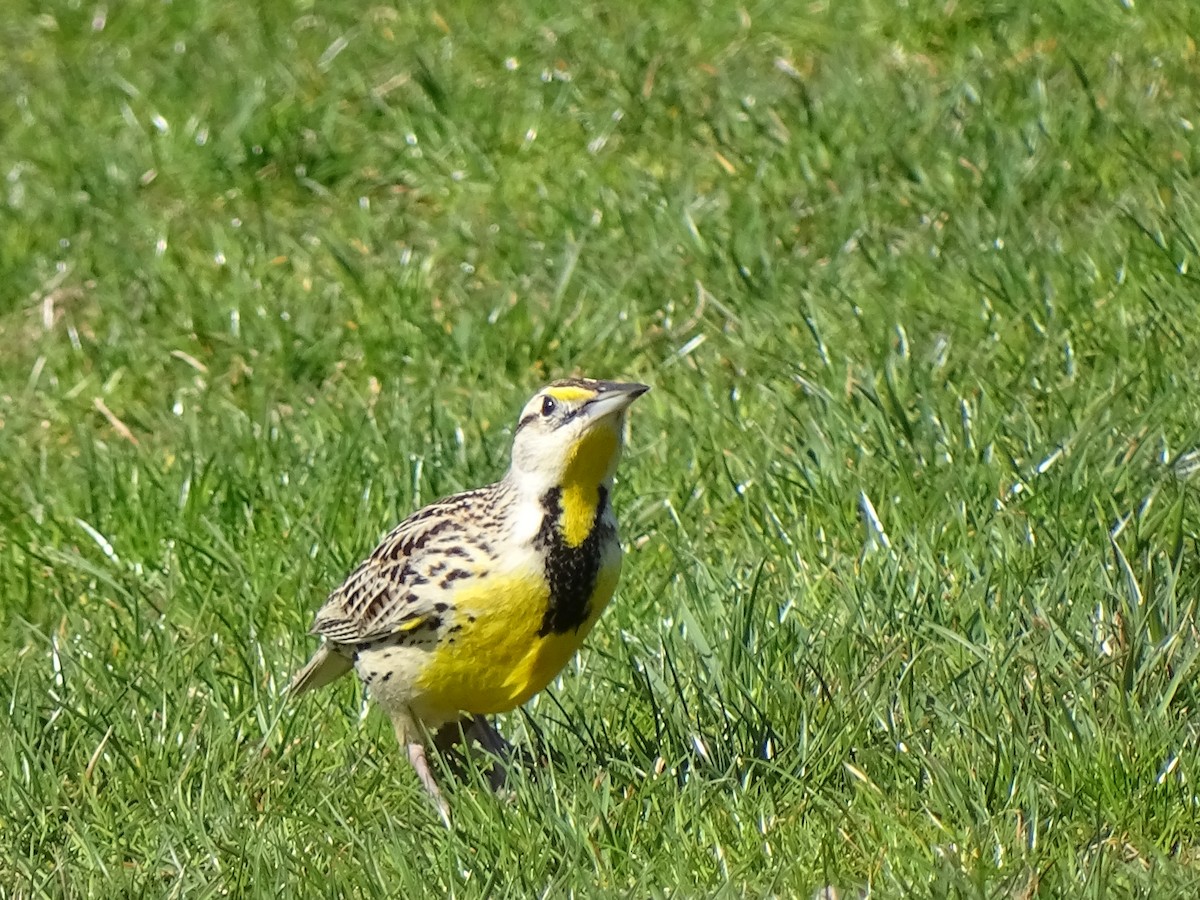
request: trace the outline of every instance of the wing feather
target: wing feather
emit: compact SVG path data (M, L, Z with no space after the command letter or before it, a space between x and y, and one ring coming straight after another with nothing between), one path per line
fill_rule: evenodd
M448 497L418 511L395 527L372 552L329 597L317 613L312 631L337 644L363 643L418 630L444 611L444 590L439 589L430 573L446 555L448 550L453 553L465 528L462 515L480 502L487 503L496 486L485 488Z

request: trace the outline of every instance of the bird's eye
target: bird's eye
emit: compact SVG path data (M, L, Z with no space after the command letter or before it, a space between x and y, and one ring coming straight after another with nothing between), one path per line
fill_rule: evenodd
M551 416L557 407L557 405L554 399L548 396L543 398L541 413L544 416Z

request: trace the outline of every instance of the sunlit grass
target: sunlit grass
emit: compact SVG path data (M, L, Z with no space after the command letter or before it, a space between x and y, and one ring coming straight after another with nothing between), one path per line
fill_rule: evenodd
M5 113L0 191L0 691L9 713L0 744L0 896L809 896L829 885L845 896L1196 896L1199 864L1196 449L1200 444L1200 207L1193 5L990 10L876 3L645 8L633 14L560 4L377 7L266 3L18 4L0 25ZM500 726L526 752L552 762L514 775L512 797L494 797L478 773L447 782L457 830L442 830L382 722L351 683L291 704L281 686L312 649L311 612L388 527L420 504L503 472L513 416L544 379L574 372L645 380L616 499L629 552L618 600L558 684Z

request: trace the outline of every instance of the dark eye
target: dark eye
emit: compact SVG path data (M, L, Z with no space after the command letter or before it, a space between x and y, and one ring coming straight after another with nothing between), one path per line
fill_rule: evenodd
M543 398L541 413L544 416L549 416L554 412L557 407L557 405L554 399L548 396Z

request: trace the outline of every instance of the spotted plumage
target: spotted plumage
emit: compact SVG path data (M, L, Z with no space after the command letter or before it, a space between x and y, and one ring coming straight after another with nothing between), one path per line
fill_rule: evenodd
M494 527L499 520L497 511L509 498L510 490L502 483L446 498L426 507L397 526L330 596L318 613L312 631L335 644L353 644L383 639L402 645L426 631L434 630L441 613L448 609L447 592L453 582L475 576L485 576L492 557L489 544L476 536L477 529Z
M448 822L448 809L425 759L426 735L467 734L492 752L506 746L483 717L518 707L546 685L569 660L611 598L622 564L610 495L623 437L625 412L646 386L573 378L548 385L526 404L514 434L512 463L504 478L492 485L452 496L419 510L395 528L329 597L317 614L313 631L324 639L321 647L294 679L290 689L295 695L319 687L354 669L374 700L388 715L419 776Z

